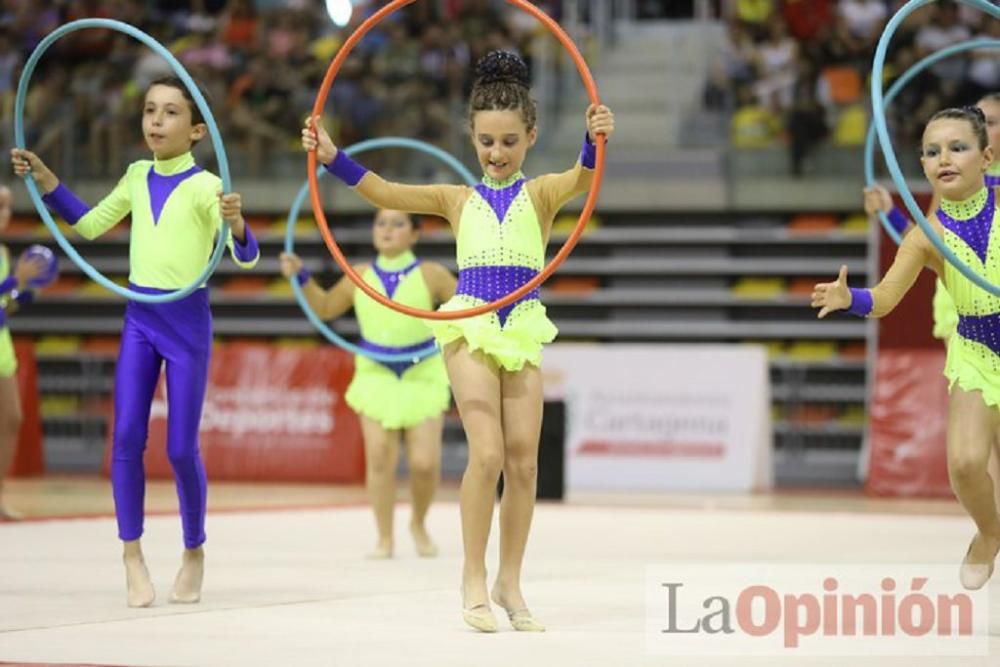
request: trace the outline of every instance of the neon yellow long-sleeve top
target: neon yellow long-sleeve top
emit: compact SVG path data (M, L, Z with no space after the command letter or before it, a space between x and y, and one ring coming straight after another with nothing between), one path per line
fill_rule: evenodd
M143 160L132 163L113 190L94 207L90 208L63 185L44 197L46 202L69 222L80 235L88 240L99 237L117 224L130 212L132 220L130 243L130 282L137 286L166 290L176 290L190 285L204 269L211 255L215 238L220 231L222 223L218 194L221 190L221 178L196 166L193 155L189 152L168 160ZM236 264L248 269L256 265L259 258L259 248L247 225L245 242L235 242L230 234L227 245Z

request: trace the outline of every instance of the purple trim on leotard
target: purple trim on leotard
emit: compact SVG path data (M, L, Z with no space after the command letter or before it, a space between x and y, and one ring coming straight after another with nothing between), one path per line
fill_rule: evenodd
M502 188L492 188L484 183L480 183L475 186L475 191L488 203L495 214L498 221L502 224L508 211L510 206L519 193L526 180L522 177L510 185Z
M458 282L455 294L468 295L489 303L510 293L524 285L537 275L538 271L529 267L511 266L482 266L461 269L458 274ZM496 311L502 329L511 312L519 303L539 298L539 290L536 288L518 300Z
M74 225L92 209L66 186L61 181L56 189L42 196L42 201L52 209L70 225Z
M995 212L995 190L988 187L986 200L982 209L973 217L967 220L957 220L950 216L940 207L936 214L943 225L964 241L976 254L980 261L985 262L988 249L989 240Z
M388 271L381 268L377 265L377 262L373 262L372 268L382 283L388 298L392 299L402 279L413 270L418 267L420 263L420 259L415 259L412 263L402 269L395 271Z
M985 185L990 188L1000 187L1000 174L996 175L987 173L985 176Z
M412 345L400 347L379 345L363 338L362 338L359 346L363 349L378 354L392 355L399 354L417 353L434 346L435 342L433 338L428 339L419 343ZM420 360L415 359L393 362L374 360L378 363L392 371L397 377L401 377L407 369L417 364Z
M199 166L195 165L183 172L171 175L163 175L156 173L155 168L150 168L147 175L147 183L151 209L154 225L158 224L159 217L166 202L170 195L180 183L202 170Z
M1000 355L1000 312L987 315L979 316L960 315L957 327L957 333L964 338L984 345L994 352L994 354Z

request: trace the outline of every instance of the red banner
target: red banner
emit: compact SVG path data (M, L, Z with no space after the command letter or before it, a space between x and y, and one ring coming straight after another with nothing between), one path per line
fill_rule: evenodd
M301 348L239 343L218 345L213 348L206 399L200 429L200 447L209 479L268 481L317 481L355 483L364 480L364 457L359 420L342 399L354 371L353 357L336 347ZM164 379L162 375L152 406L145 466L149 477L173 477L166 453L167 405ZM106 454L106 469L110 454L110 441Z
M937 349L880 349L875 370L875 380L870 412L870 459L866 491L874 495L952 497L947 470L946 437L948 422L948 395L947 380L942 373L945 361L944 347Z
M18 363L17 380L23 419L19 433L14 459L9 474L16 477L40 475L44 473L44 459L42 447L42 431L40 418L36 360L31 339L19 339L14 340L15 355Z

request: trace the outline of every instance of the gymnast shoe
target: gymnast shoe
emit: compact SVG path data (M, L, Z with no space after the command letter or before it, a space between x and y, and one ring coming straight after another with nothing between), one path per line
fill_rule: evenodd
M988 563L972 563L969 559L974 545L980 534L977 532L970 544L960 569L960 580L963 587L969 590L977 590L983 587L989 580L993 574L995 557Z
M495 633L497 630L497 625L495 617L488 604L483 603L469 608L463 607L463 619L467 625L481 632L488 633Z
M7 506L0 504L0 522L15 522L23 520L24 516L18 512L13 510Z
M521 632L546 632L545 626L536 619L527 608L513 609L508 608L495 593L492 597L493 601L499 606L504 609L508 616L509 621L514 630Z

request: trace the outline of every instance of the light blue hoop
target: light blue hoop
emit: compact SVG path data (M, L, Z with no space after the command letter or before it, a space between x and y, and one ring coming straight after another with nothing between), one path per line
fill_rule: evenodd
M187 88L206 123L218 164L223 192L232 192L228 162L220 133L210 109L194 81L171 52L146 33L126 23L108 19L82 19L62 25L40 42L26 63L19 81L15 103L15 145L22 150L26 148L23 117L28 85L34 70L45 51L56 41L68 33L87 28L104 28L124 33L142 42L167 61ZM107 289L129 300L151 303L163 303L183 298L198 289L210 276L221 260L230 232L229 224L224 219L215 249L204 271L187 287L161 294L147 294L121 287L96 270L80 255L55 223L42 199L33 177L29 173L24 180L31 200L43 221L67 256L89 277Z
M330 342L351 353L369 358L380 363L416 362L439 352L439 348L434 344L415 352L390 354L380 353L365 349L346 340L331 329L310 307L296 277L292 275L289 279L298 303L311 323ZM437 158L453 169L468 185L473 186L478 182L471 172L458 160L450 154L431 144L422 141L400 137L383 137L363 141L343 149L347 156L383 148L410 148ZM289 253L294 252L294 243L295 229L301 207L309 193L308 179L300 190L291 208L287 219L284 249ZM321 165L317 171L318 178L322 176L328 171Z
M890 104L909 81L925 70L939 61L961 52L972 50L991 48L996 49L1000 48L1000 39L975 39L947 47L926 57L912 66L890 86L885 95L884 104ZM870 186L876 183L874 168L874 155L876 136L876 124L873 122L868 129L864 151L864 172L866 184ZM881 223L886 232L897 244L901 243L901 237L884 212L879 211L878 216Z
M950 263L965 277L981 288L994 295L1000 296L1000 286L993 284L964 264L947 246L929 223L906 185L905 180L895 155L890 136L886 125L883 95L883 73L887 49L892 37L902 21L916 9L931 3L936 0L910 0L889 21L878 42L872 66L871 89L873 121L883 155L887 166L897 190L910 214L944 258ZM996 18L1000 18L1000 7L995 6L984 0L958 0L965 4L979 8Z

